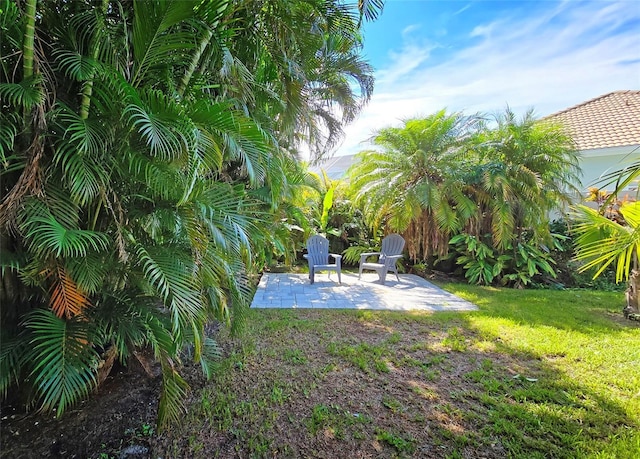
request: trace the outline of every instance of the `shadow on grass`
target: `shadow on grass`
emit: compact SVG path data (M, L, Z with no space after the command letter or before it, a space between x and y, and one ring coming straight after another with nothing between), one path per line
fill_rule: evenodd
M590 380L573 379L576 374L575 362L545 360L536 349L529 350L477 327L477 318L514 321L509 312L488 308L478 313L436 315L361 311L271 310L251 312L245 355L231 355L232 363L196 396L183 425L164 439L173 446L178 438L190 438L190 444L171 453L191 457L206 457L207 451L232 451L238 457L440 457L444 458L561 457L634 457L640 447L639 422L623 401L636 396L637 389L613 393L602 379ZM580 333L591 331L595 341L608 327L602 324L598 327L582 327ZM549 324L539 317L536 328L555 327L555 319ZM159 443L154 454L168 452ZM633 358L624 364L633 371ZM614 334L618 328L613 324L607 329Z

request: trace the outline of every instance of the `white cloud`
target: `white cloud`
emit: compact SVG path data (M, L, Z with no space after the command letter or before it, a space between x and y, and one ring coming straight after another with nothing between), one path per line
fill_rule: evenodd
M432 113L442 108L469 113L502 110L507 103L519 114L534 106L538 115L546 115L611 91L625 89L640 89L640 35L637 31L637 24L640 19L640 8L632 1L610 2L548 2L549 9L533 17L497 17L487 24L478 24L471 30L462 33L472 37L467 47L454 51L444 62L434 63L431 55L437 45L418 41L418 28L410 26L402 32L405 39L403 49L391 52L392 62L376 73L376 88L371 101L354 123L345 129L347 136L336 154L349 154L363 149L361 142L381 127L399 124L399 120L422 114Z
M490 37L491 35L492 30L499 24L495 23L490 23L492 24L484 25L479 25L475 27L474 28L470 33L469 36L472 37Z
M404 47L401 53L393 52L389 52L392 64L386 69L379 70L376 75L376 80L377 84L390 86L398 83L399 80L406 76L411 74L429 58L432 47L411 44Z
M422 25L418 24L413 24L406 27L402 30L401 35L404 37L408 37L411 33L420 29Z
M472 5L473 4L469 3L455 12L454 11L453 16L459 15L460 14L469 9Z

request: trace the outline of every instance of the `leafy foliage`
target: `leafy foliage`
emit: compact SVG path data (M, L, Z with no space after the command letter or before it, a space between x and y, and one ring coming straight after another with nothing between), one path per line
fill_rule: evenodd
M544 275L554 278L558 276L553 267L554 262L550 252L525 241L520 242L514 247L508 246L506 252L501 252L485 243L481 239L465 234L460 234L453 237L450 242L453 246L457 264L463 268L466 277L470 283L481 285L490 285L498 280L502 285L508 285L520 287L530 284L534 278ZM490 240L486 236L483 240Z
M343 253L343 260L349 264L356 265L360 262L360 257L362 253L373 252L379 251L379 247L354 246L349 246Z
M78 287L66 272L63 267L58 267L56 275L56 280L53 285L50 301L51 310L60 318L64 317L69 318L76 316L82 313L84 309L90 305L87 296Z
M497 256L492 247L478 240L475 236L471 236L464 234L459 234L451 239L450 243L457 246L462 255L458 256L456 259L457 264L461 265L465 271L465 276L470 283L482 285L490 285L496 277L500 274L504 267L507 259L506 255Z
M594 277L599 276L613 262L616 266L616 282L629 278L632 268L636 268L640 251L640 201L623 204L620 208L620 212L624 219L626 225L621 224L600 214L597 210L584 206L577 206L576 210L579 221L574 230L579 234L576 242L578 249L577 259L585 261L582 270L597 267Z
M42 398L41 405L43 409L51 410L55 408L57 416L61 416L67 408L81 397L86 396L96 383L94 370L99 356L93 347L87 345L92 339L90 325L80 317L69 320L64 320L45 310L37 309L32 312L25 323L25 328L31 332L31 350L27 359L34 364L31 373L37 393Z
M503 283L519 286L529 284L532 278L542 274L555 277L551 259L543 247L553 245L553 238L549 230L549 212L570 202L579 174L577 155L570 139L559 126L535 121L530 112L520 120L509 109L496 117L495 125L489 125L481 115L465 117L460 114L448 114L443 110L424 118L406 120L402 127L381 129L373 139L376 149L359 153L359 162L349 171L353 197L371 227L403 233L411 259L429 262L455 257L469 279L472 283L490 284L498 279ZM456 248L456 254L449 253L452 246Z
M297 160L297 146L306 141L319 156L340 138L343 123L352 120L371 95L373 70L362 58L359 17L372 18L383 8L380 2L366 2L358 6L323 0L263 3L198 0L103 1L99 2L35 1L15 2L0 0L0 101L3 109L0 118L0 248L3 278L0 289L3 341L0 388L3 397L15 386L32 384L42 408L62 413L96 384L97 351L113 347L123 363L138 348L149 347L163 370L163 390L158 422L165 426L181 417L181 401L189 388L180 375L181 355L188 346L207 375L216 347L205 331L208 321L224 321L235 332L245 319L251 293L250 276L274 253L290 257L296 251L290 236L291 227L309 227L307 217L296 205L312 181ZM27 342L34 350L19 357Z
M580 270L595 269L594 279L601 275L610 266L615 264L615 276L616 284L627 279L628 285L626 292L626 306L623 310L625 317L636 319L640 318L640 202L624 202L612 208L610 199L606 199L599 212L584 206L578 206L575 213L578 223L575 229L577 235L576 242L576 258L584 264Z

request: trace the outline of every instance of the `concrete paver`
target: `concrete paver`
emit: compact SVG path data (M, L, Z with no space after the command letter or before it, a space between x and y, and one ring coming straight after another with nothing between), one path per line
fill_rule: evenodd
M251 307L256 308L368 309L408 311L412 310L435 311L469 311L478 309L476 305L447 292L418 276L409 274L401 274L399 283L393 274L388 276L385 285L380 284L376 273L364 273L359 281L357 274L342 273L342 284L339 284L335 272L329 278L326 273L316 274L314 285L310 284L307 274L276 273L264 273L256 291Z

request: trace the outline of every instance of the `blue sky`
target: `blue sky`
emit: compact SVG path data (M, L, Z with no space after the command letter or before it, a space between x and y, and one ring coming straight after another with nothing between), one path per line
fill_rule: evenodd
M337 155L354 153L367 147L366 141L377 128L399 124L400 120L446 108L450 111L494 113L508 105L519 114L533 107L537 116L544 116L615 90L640 89L640 0L609 1L547 0L525 1L387 0L383 13L376 22L364 24L364 55L375 68L376 84L373 97L358 119L345 129L345 141L336 151Z

